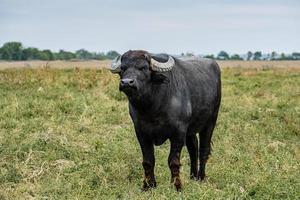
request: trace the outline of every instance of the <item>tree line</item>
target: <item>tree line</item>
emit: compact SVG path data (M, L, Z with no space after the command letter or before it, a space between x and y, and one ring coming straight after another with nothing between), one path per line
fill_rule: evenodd
M37 48L33 47L29 47L25 48L21 42L6 42L0 49L0 60L16 61L25 60L68 60L75 59L88 60L92 59L99 60L112 59L121 54L116 51L110 51L106 53L101 52L99 53L94 52L90 52L84 49L80 49L74 52L67 51L63 50L59 50L59 52L53 52L49 49L41 50ZM204 55L203 57L221 60L300 60L300 52L294 52L291 54L278 53L274 51L268 54L264 54L260 51L253 52L249 51L245 55L234 54L230 55L225 51L220 51L216 56L212 54L208 55ZM181 56L188 56L193 55L192 53L182 53Z
M39 48L31 47L25 48L22 44L21 42L6 42L0 49L0 60L16 61L27 60L63 60L80 59L87 60L92 59L99 60L112 59L119 55L119 53L115 51L110 51L106 53L101 52L99 53L94 52L90 52L84 49L80 49L74 52L67 51L63 50L59 50L59 52L52 52L52 51L48 49L43 50L37 49Z
M221 51L217 54L216 58L213 54L204 56L205 58L209 58L221 60L300 60L300 52L294 52L291 54L280 53L280 54L274 51L270 53L264 54L260 51L254 51L256 52L248 51L247 54L243 55L236 54L230 55L225 51Z

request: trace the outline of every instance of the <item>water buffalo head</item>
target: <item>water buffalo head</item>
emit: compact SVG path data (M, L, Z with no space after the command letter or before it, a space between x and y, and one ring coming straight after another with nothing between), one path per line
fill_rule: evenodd
M152 84L158 84L163 83L167 81L167 79L164 72L172 70L172 69L175 64L173 57L166 54L160 54L154 55L149 53L145 51L130 51L125 52L122 56L118 56L112 63L110 70L114 73L118 73L120 76L120 80L119 89L125 93L129 97L135 95L141 95L146 94Z

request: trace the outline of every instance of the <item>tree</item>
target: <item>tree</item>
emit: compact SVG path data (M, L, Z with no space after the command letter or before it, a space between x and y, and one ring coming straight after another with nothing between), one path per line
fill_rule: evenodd
M103 60L107 59L107 55L106 57L105 53L101 52L99 53L95 53L94 58L94 59L99 60Z
M106 57L109 59L113 59L121 54L117 53L119 52L113 51L109 51L108 53L107 51Z
M88 51L84 49L80 49L75 52L77 58L82 59L92 59L94 55Z
M243 60L243 58L242 58L237 54L235 54L231 56L230 59L233 60Z
M52 52L49 50L42 50L44 51L40 51L39 54L39 59L42 60L54 60L54 56Z
M224 60L228 60L229 58L229 57L228 53L224 51L220 51L217 57L217 59Z
M271 60L275 60L277 56L277 53L274 51L272 51L271 56Z
M292 58L295 60L300 60L300 53L298 52L293 52L292 54Z
M214 55L212 54L210 55L205 55L204 58L207 58L214 59Z
M287 59L286 58L285 54L283 53L281 53L280 59L283 60Z
M260 51L256 51L254 54L254 58L252 59L257 60L261 60L262 54L262 52Z
M39 50L37 48L29 47L30 48L25 48L23 51L22 56L22 60L30 60L39 59Z
M188 57L194 57L196 55L192 52L186 52L185 56Z
M6 42L1 48L1 59L8 60L22 60L22 49L23 51L22 43L18 42Z
M55 54L56 59L63 60L69 60L75 58L76 56L74 53L62 50L59 51L59 52Z
M253 55L254 54L250 51L248 51L247 54L247 60L251 60Z

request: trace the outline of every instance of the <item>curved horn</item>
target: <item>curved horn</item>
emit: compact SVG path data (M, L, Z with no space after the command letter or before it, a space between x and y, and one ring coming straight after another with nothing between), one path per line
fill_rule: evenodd
M164 62L159 62L157 61L153 58L152 57L150 63L151 65L151 69L154 71L162 72L169 71L172 69L175 64L175 61L173 57L172 56L168 56L168 61L163 63Z
M118 73L122 70L120 70L121 64L121 57L120 55L118 56L113 60L111 64L110 71L113 73Z

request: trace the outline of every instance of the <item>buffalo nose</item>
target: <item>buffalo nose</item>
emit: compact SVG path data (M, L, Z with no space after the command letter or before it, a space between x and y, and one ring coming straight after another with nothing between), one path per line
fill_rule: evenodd
M130 87L134 86L135 82L135 80L134 79L126 78L125 79L121 79L121 84L120 82L121 86L122 87L130 86Z

